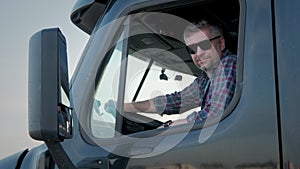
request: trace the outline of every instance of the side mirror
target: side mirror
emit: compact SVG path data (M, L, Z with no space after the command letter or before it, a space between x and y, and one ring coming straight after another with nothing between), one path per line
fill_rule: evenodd
M69 106L69 86L68 69L66 45L66 40L64 36L58 28L54 28L50 29L44 29L34 34L29 41L29 73L28 96L29 126L29 134L33 139L45 141L60 141L72 137L72 118Z

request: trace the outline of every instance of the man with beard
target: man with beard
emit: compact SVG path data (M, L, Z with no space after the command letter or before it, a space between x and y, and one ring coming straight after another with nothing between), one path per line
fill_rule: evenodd
M229 104L233 97L236 81L236 69L237 57L229 52L225 47L225 40L221 28L214 25L209 24L205 19L197 23L189 25L184 32L184 40L186 44L186 48L191 56L194 63L199 69L203 70L201 75L196 78L191 84L180 92L176 92L162 96L159 96L148 100L129 103L124 103L124 112L137 112L156 113L161 115L166 114L168 115L173 114L177 114L197 107L201 107L201 111L195 111L189 115L184 119L174 121L172 125L187 123L198 121L204 121L222 114L227 105ZM109 107L110 103L107 103L105 107Z

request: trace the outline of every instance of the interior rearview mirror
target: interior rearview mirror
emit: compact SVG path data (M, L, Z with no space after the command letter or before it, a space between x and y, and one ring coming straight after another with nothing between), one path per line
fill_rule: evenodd
M44 29L36 33L30 38L29 45L29 69L28 100L29 122L29 134L33 139L45 141L61 141L64 139L72 137L72 119L69 100L69 89L68 66L67 59L66 40L64 36L58 28L53 28L49 29Z

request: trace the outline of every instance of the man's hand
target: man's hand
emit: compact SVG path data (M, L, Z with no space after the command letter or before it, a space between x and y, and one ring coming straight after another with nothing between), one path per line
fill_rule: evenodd
M180 120L176 120L171 123L170 126L174 126L188 123L189 122L185 119L178 119Z
M162 128L169 127L179 125L188 123L189 122L185 119L181 119L173 121L170 120L166 122L160 127L158 128Z

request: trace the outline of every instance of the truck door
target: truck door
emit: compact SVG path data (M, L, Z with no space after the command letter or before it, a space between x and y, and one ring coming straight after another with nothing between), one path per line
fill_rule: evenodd
M79 77L75 79L73 88L75 92L74 97L75 110L79 117L81 135L88 146L84 145L78 150L70 150L70 152L82 151L84 155L76 155L81 168L96 166L96 162L108 164L104 167L133 169L184 168L246 168L250 167L261 168L275 168L279 164L279 141L278 132L274 60L272 16L272 5L271 0L259 1L244 0L216 1L146 1L142 3L127 1L115 1L110 9L117 9L123 7L120 13L124 12L129 15L119 17L110 28L110 34L103 33L103 26L119 12L110 10L96 26L89 43L90 47L81 63L82 68L78 72ZM192 112L183 112L179 115L169 116L162 116L139 112L129 113L123 111L124 102L137 101L181 90L195 79L201 72L194 66L191 58L186 52L186 47L181 36L186 25L183 24L200 18L208 18L220 23L224 30L227 46L237 57L237 69L236 86L233 99L220 118L210 123L192 123L163 128L163 124L169 120L183 119ZM116 106L112 109L106 109L107 102Z

